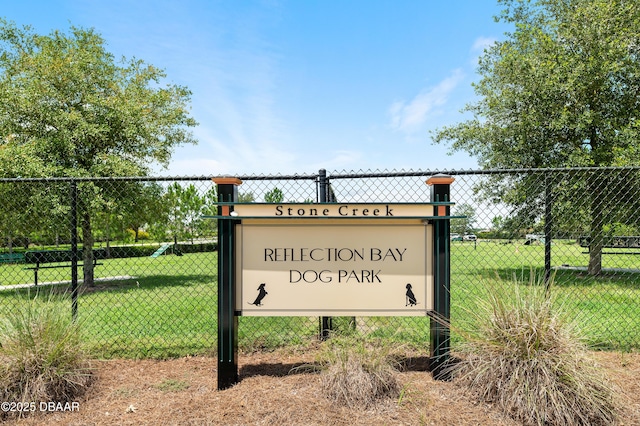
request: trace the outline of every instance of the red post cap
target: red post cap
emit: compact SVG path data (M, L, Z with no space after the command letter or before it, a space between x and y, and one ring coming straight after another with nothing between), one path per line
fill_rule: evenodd
M239 178L233 177L215 177L211 180L215 183L219 185L229 184L238 185L242 184L242 182Z
M429 186L430 185L451 184L455 179L449 175L441 174L436 174L427 179L426 182Z

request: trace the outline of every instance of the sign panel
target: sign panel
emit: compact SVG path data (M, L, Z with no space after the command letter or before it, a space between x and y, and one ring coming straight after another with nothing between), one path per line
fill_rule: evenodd
M430 203L411 203L401 204L379 203L350 203L346 204L330 203L322 203L318 204L302 203L275 204L271 203L253 203L243 204L234 204L234 216L241 218L246 217L287 218L291 219L338 218L378 219L383 218L393 219L411 217L416 218L434 216L434 205Z
M373 221L346 224L344 220L300 221L289 221L285 224L274 220L243 220L243 224L238 227L239 283L235 308L248 316L407 316L424 315L433 308L433 289L431 241L431 227L420 220L398 221L381 225Z

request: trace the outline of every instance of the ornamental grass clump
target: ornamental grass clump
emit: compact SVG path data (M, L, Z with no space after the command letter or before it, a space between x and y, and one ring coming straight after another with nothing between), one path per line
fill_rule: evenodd
M610 425L616 422L617 405L613 391L588 354L587 347L582 342L576 323L567 319L550 293L552 277L548 286L532 272L528 280L484 280L482 294L474 294L475 305L467 310L460 332L464 341L459 348L462 359L452 369L453 376L483 401L493 403L504 412L525 425Z
M399 365L397 353L391 345L378 342L336 337L331 339L327 342L319 360L322 387L324 395L333 401L351 408L367 408L376 402L384 398L396 398L399 394L399 389L396 377Z
M35 404L36 409L42 403L56 403L77 402L77 398L91 385L92 377L89 361L80 341L78 324L71 320L70 303L67 296L56 296L52 294L43 300L40 296L16 298L17 302L10 313L4 314L0 319L0 401L19 403L24 409L24 404ZM27 409L21 413L16 411L2 412L0 416L24 415L35 410Z

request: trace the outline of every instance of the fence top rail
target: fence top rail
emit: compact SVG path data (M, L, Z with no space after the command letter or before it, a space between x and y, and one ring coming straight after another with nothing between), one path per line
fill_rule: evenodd
M137 181L141 182L150 181L211 181L218 176L140 176L110 177L61 177L17 178L0 178L0 183L31 182L85 182L108 181ZM319 175L271 175L267 176L234 176L244 181L257 180L316 180Z
M394 177L427 177L439 174L444 174L453 176L474 175L489 175L535 173L559 173L613 171L635 171L640 170L640 166L628 166L614 167L609 167L529 168L495 169L442 170L401 171L393 172L338 172L325 174L327 179L387 178ZM208 176L126 176L96 177L30 177L0 178L0 183L33 182L86 182L109 181L210 181L220 175L210 175ZM266 181L289 180L316 180L320 179L320 174L294 174L292 175L236 175L232 176L244 181Z
M428 177L438 174L442 174L454 176L459 175L489 175L531 173L538 173L579 172L616 171L623 171L640 170L640 166L627 166L615 167L583 167L561 168L523 168L501 169L480 169L458 170L433 170L411 171L387 172L380 172L336 173L328 174L327 177L331 179L375 178L396 177Z

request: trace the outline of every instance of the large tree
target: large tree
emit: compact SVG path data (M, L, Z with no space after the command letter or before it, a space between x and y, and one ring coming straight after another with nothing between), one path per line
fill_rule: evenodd
M215 214L215 203L217 199L215 190L211 189L201 195L198 189L193 183L185 186L175 182L168 187L164 197L164 204L168 210L168 223L169 229L173 236L175 245L178 245L178 237L185 237L190 238L193 244L195 236L199 237L203 236L202 232L206 229L210 237L212 232L211 228L207 229L208 225L202 224L210 222L209 220L203 220L202 216L209 214Z
M453 214L455 216L463 216L460 218L451 219L451 232L463 235L471 233L475 222L476 216L476 212L475 208L471 204L463 203L455 206Z
M117 61L106 49L105 41L95 30L71 27L69 33L55 31L47 35L36 34L30 27L19 27L0 18L0 166L5 177L61 177L138 176L147 174L153 163L167 164L174 148L180 144L196 142L188 128L196 124L189 114L188 108L191 94L187 88L178 85L164 84L165 72L138 59ZM91 211L102 204L100 182L79 184L80 197L78 201L84 251L84 280L89 285L93 283ZM28 167L13 160L16 154L27 159Z
M640 149L637 143L640 133L640 12L637 0L498 0L505 7L499 19L514 25L514 30L485 51L479 62L480 81L473 86L480 99L464 109L474 117L461 123L440 129L433 135L436 142L450 142L453 149L466 151L475 156L483 168L519 168L636 165L640 164ZM590 199L590 222L591 242L589 268L591 274L600 274L601 266L604 191L608 183L599 178L585 178L584 188ZM518 182L511 179L502 186L510 185L514 190L509 191L512 200L521 199L531 182ZM528 192L529 200L539 196Z
M166 222L166 217L168 214L166 207L163 203L163 192L164 190L160 184L154 182L140 183L131 183L126 187L119 186L117 190L120 192L126 190L131 191L127 198L129 202L125 203L119 203L120 211L125 222L128 228L132 230L134 234L134 242L138 243L140 230L145 226L152 227L157 223Z

